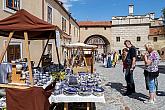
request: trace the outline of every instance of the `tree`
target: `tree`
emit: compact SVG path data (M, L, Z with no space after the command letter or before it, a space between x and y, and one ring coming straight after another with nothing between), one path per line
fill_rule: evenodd
M165 7L164 9L163 7L162 12L164 18L165 20Z
M162 11L163 16L164 20L163 21L165 27L165 8L163 8Z

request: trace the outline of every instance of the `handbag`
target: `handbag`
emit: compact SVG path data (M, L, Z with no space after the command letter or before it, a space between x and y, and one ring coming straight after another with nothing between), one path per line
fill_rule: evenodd
M147 72L149 73L149 77L156 78L159 76L159 70L155 72Z

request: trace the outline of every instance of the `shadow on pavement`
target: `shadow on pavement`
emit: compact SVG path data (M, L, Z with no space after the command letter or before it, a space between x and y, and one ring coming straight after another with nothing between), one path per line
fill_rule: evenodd
M165 91L159 91L158 89L157 94L157 96L165 96Z
M104 67L104 68L106 67L102 64L103 65L99 65L99 67Z
M136 99L140 101L144 101L149 98L148 96L141 93L133 93L133 94L128 96L128 97Z
M126 87L122 85L124 84L119 83L109 82L108 82L108 83L104 85L106 86L110 86L112 88L117 90L118 91L122 94L124 94L126 90Z
M109 86L114 89L115 89L123 95L124 95L124 94L126 91L126 87L122 85L124 84L120 83L109 82L104 86ZM148 97L148 96L141 93L133 93L132 95L128 95L128 97L136 99L140 101L144 101L149 98ZM164 95L165 95L165 94L164 93Z
M159 65L159 72L163 74L165 74L165 65ZM137 65L137 67L139 67L143 69L146 67L143 65Z

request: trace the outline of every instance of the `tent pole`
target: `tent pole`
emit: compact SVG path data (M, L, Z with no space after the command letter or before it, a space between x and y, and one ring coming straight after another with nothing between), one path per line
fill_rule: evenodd
M94 49L92 47L91 55L92 53L91 64L91 73L94 73Z
M6 44L2 51L0 58L0 63L2 63L2 61L7 50L9 44L14 33L15 32L10 32L9 37L7 39L7 46Z
M52 37L52 32L51 32L45 46L40 59L37 67L39 67L42 60L42 58L46 50L46 48L49 42L51 35Z
M31 86L33 86L33 80L32 73L32 69L31 62L29 49L28 40L28 33L26 32L24 32L25 42L26 53L28 61L28 66L30 79Z

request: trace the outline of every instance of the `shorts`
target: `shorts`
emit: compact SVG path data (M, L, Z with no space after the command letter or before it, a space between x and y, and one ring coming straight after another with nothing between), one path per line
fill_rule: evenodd
M149 85L149 93L155 93L156 92L156 88L155 79L153 78L149 78L148 87Z

